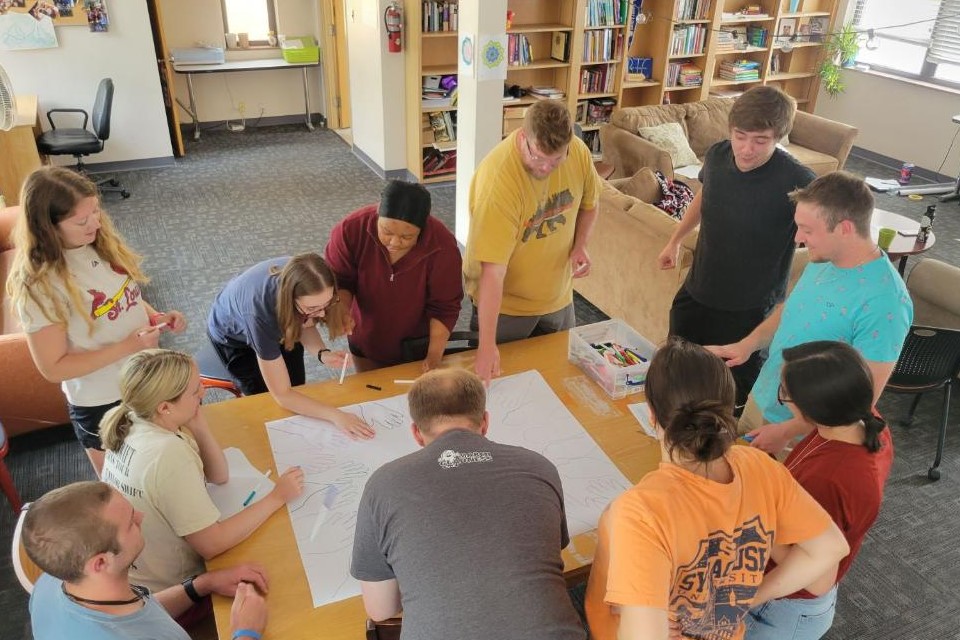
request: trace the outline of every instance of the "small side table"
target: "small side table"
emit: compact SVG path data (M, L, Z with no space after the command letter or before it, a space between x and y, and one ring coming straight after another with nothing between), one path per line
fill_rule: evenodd
M12 477L4 461L4 459L9 449L9 442L2 424L0 422L0 487L10 503L13 509L15 514L19 514L22 507L22 502L14 484Z

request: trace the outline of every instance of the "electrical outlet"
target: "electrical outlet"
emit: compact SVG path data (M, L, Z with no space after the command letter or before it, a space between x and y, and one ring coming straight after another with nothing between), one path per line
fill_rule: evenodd
M246 110L246 104L243 100L238 103L237 109L242 118L245 114Z

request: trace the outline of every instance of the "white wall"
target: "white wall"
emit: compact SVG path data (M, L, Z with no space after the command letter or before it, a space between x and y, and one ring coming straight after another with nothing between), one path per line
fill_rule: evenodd
M345 0L350 81L351 122L354 146L385 171L402 169L406 168L405 155L404 96L404 54L387 53L383 16L388 0Z
M267 117L303 114L304 108L301 70L198 74L193 77L198 112L202 123L239 119L238 105L243 101L247 120L255 119L260 115ZM197 46L200 42L225 47L224 22L219 0L160 0L167 46L171 49ZM278 33L291 36L319 34L319 9L316 0L275 0ZM324 113L321 66L307 70L311 112ZM225 51L227 61L257 58L281 58L280 50L276 48ZM182 103L188 104L186 80L183 76L175 73L175 92ZM180 109L181 123L190 123L190 115Z
M106 33L91 33L86 26L69 26L55 27L60 47L53 49L0 52L0 63L9 75L16 93L37 94L42 112L55 107L84 108L89 112L93 105L98 82L105 77L112 77L115 87L110 138L103 153L90 157L91 163L109 162L172 157L172 150L167 127L147 8L145 2L122 0L108 3L110 30ZM43 116L44 129L50 128Z

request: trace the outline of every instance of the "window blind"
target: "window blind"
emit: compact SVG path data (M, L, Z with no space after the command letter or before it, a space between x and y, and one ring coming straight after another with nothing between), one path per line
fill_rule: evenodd
M931 42L926 58L928 62L936 64L943 63L960 64L960 0L941 0L937 17L932 31Z

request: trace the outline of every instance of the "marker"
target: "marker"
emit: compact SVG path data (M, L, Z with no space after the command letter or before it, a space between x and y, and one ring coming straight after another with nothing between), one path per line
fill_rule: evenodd
M742 436L741 436L743 440L749 443L752 443L756 436L751 434L746 434Z
M344 381L345 374L349 361L350 355L349 351L345 356L344 360L339 380L339 384L342 385Z
M339 493L339 489L338 485L330 485L326 492L323 502L318 513L317 517L310 535L310 540L314 541L322 525L326 520L334 504Z
M168 325L166 323L159 325L154 325L142 331L138 332L138 337L141 337L150 333L158 331L163 327Z
M395 379L393 384L412 384L416 382L416 380L412 379Z
M261 490L264 483L269 477L272 472L272 468L266 472L263 478L254 488L243 502L241 507L247 507L252 501L258 492L260 490Z
M588 263L584 262L585 263L580 263L574 270L574 274L580 273L581 272L586 269L589 265Z
M365 386L370 389L380 391L383 389L379 386L374 385L370 384L366 384Z

